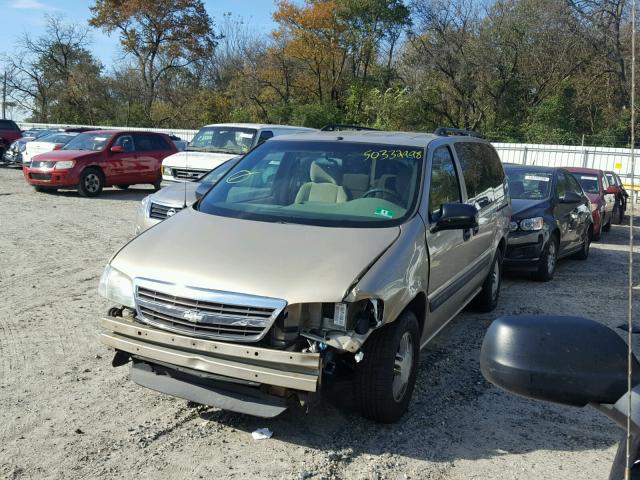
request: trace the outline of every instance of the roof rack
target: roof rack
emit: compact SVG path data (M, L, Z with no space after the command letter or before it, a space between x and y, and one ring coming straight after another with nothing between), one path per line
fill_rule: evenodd
M373 128L356 125L346 124L337 124L331 123L327 124L320 128L320 131L325 131L329 132L338 131L350 130L363 131L380 131L380 129Z
M439 127L434 130L433 134L439 136L453 136L458 135L475 137L480 138L484 138L481 134L472 130L456 128Z

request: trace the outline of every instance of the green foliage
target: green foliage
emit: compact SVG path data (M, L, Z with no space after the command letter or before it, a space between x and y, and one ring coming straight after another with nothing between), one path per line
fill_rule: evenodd
M329 123L340 123L342 120L342 113L337 107L331 104L304 104L302 105L294 105L291 109L291 114L289 122L294 125L304 126L314 128L319 128Z

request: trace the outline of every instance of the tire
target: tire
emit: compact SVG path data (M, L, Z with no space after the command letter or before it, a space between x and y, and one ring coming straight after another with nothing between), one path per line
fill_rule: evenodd
M104 176L100 170L96 168L90 167L82 171L78 188L79 194L84 197L96 197L102 192L104 185Z
M616 212L614 211L609 219L608 223L602 227L602 231L607 232L609 232L611 228L613 219L613 214Z
M534 278L539 281L544 282L552 280L554 275L558 257L559 242L557 236L554 234L549 240L542 256L539 261L538 269L534 274Z
M590 250L590 245L593 234L593 228L594 227L590 226L585 236L585 239L581 248L578 252L573 255L573 258L580 260L584 260L588 259L589 254Z
M595 234L593 235L592 240L593 241L598 241L601 239L603 227L602 226L602 219L601 219L599 227L599 231Z
M622 224L624 215L623 210L623 205L617 202L614 208L613 216L613 220L612 221L617 224Z
M621 480L625 478L626 456L626 434L623 434L618 444L618 447L610 471L609 480ZM633 435L631 438L631 443L630 447L632 469L631 467L631 480L640 480L640 467L637 463L640 458L640 437Z
M158 180L158 181L152 184L154 191L157 191L161 189L161 186L162 180Z
M414 312L406 311L395 321L373 332L364 344L362 351L364 355L362 361L356 364L355 379L355 399L363 417L381 423L392 423L398 421L407 410L414 389L418 363L420 334L417 320Z
M474 310L482 312L489 312L496 308L498 303L502 277L503 270L502 265L503 258L500 250L497 250L490 270L482 285L482 289L473 300L471 306Z
M129 185L116 185L115 187L122 190L126 190L131 186Z

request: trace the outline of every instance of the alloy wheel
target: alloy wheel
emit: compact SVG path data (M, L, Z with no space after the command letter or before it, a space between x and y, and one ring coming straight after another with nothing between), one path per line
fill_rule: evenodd
M410 332L405 331L400 340L396 354L394 365L393 394L394 400L399 403L404 397L409 381L413 364L413 354L414 356L413 340Z

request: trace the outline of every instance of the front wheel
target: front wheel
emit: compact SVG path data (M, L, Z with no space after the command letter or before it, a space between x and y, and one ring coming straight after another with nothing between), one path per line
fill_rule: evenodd
M161 186L162 180L158 180L152 184L155 192L161 189Z
M578 252L574 254L573 258L580 260L585 260L589 257L591 239L592 235L592 226L590 226L588 230L585 234L585 238L581 248Z
M609 232L611 228L613 219L613 214L616 212L614 211L610 217L609 220L606 225L603 226L602 229L605 232Z
M559 243L557 238L554 234L549 240L543 254L539 260L538 269L534 275L535 279L544 282L552 280L553 278L556 266L558 254L558 249Z
M95 168L87 168L80 174L80 182L78 188L80 195L86 197L96 197L101 193L104 186L104 178L102 172Z
M363 416L380 423L393 423L400 419L407 410L415 384L418 362L420 337L418 323L414 313L406 310L396 321L373 332L365 343L361 351L364 355L361 362L356 364L355 381L355 398Z

